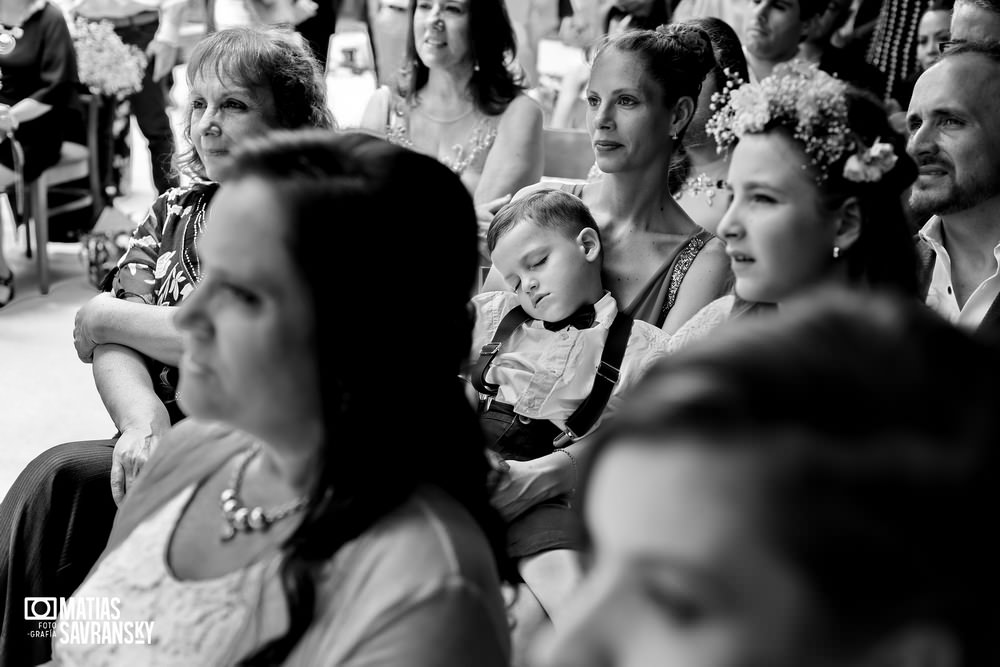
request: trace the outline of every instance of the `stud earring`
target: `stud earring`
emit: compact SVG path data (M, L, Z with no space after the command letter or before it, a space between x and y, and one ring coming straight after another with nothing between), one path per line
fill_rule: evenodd
M834 259L839 259L841 251L839 247L837 246L833 246L832 255Z

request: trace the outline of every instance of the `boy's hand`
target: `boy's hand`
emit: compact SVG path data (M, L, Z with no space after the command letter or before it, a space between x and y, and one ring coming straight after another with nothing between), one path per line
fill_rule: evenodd
M509 522L532 507L560 495L558 476L543 458L529 461L506 460L507 473L499 478L493 491L491 502L505 520Z

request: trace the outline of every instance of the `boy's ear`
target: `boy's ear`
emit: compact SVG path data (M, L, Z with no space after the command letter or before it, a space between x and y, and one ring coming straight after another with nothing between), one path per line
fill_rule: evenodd
M591 262L595 261L599 258L601 249L601 244L597 230L588 227L580 231L576 238L576 242L580 247L584 254L586 261Z

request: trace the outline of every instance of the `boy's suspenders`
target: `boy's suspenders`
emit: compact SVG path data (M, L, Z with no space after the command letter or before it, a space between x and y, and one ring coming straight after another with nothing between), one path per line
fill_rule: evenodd
M591 393L566 421L566 428L553 442L553 447L562 447L575 441L590 430L603 412L620 377L620 369L633 324L631 317L619 311L611 324ZM532 318L518 305L504 316L491 341L483 345L478 359L470 373L471 382L478 392L493 397L500 387L486 382L486 374L496 355L516 329Z

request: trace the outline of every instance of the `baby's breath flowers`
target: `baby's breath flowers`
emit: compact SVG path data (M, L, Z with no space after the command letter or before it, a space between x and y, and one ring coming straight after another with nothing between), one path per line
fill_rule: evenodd
M90 21L78 16L71 26L71 31L77 56L77 61L80 80L95 94L123 98L141 89L144 74L147 64L147 58L143 51L132 45L126 45L114 31L113 25L105 21Z
M845 82L818 69L816 65L794 60L775 67L773 74L757 83L731 88L727 85L724 95L713 95L713 109L718 108L705 128L715 139L720 151L730 149L743 135L761 133L775 127L784 127L800 143L811 163L817 168L819 182L825 180L831 167L851 153L844 166L843 177L854 182L876 182L895 165L896 156L891 145L877 140L870 149L849 129L846 92L848 88Z

